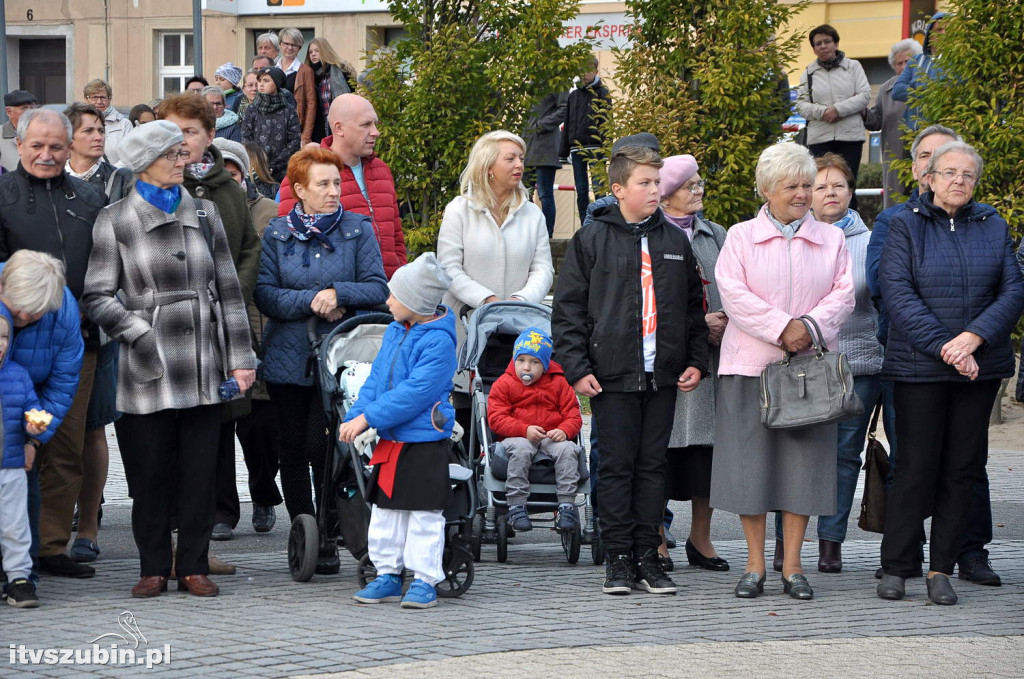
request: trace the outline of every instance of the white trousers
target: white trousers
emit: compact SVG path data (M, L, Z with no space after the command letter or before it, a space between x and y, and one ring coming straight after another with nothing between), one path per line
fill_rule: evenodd
M31 571L32 563L30 555L31 537L28 513L28 499L27 474L23 468L0 469L0 556L2 556L3 569L10 583L19 578L29 578Z
M401 574L404 568L412 570L416 578L433 585L444 579L442 563L444 541L445 519L441 510L418 511L386 509L373 505L368 534L368 548L369 556L379 574Z

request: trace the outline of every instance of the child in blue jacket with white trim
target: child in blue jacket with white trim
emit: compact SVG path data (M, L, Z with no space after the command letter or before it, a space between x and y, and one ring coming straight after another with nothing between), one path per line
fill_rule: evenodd
M48 428L40 423L27 421L27 410L39 411L40 404L28 372L19 364L9 359L8 349L13 342L13 319L6 306L0 302L0 413L2 450L0 450L0 555L7 580L7 602L14 607L25 608L39 606L35 587L29 579L32 567L30 552L31 538L28 510L28 488L26 471L32 469L37 442L31 443L28 436L37 437Z
M377 571L377 578L353 596L356 601L367 604L400 601L403 608L421 609L436 606L436 583L444 579L442 564L445 523L443 512L449 501L448 455L455 411L449 399L456 367L456 338L454 312L439 302L452 281L431 252L398 269L389 283L390 293L387 303L395 320L388 328L370 373L339 431L339 440L350 443L370 427L380 436L371 461L374 466L367 492L372 508L368 537L368 554ZM415 579L403 597L402 568L413 570Z

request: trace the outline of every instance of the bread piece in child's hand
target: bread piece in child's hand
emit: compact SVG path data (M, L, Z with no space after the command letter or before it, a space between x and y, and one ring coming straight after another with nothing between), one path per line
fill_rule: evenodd
M25 420L28 424L38 428L46 429L49 425L53 418L53 415L43 410L34 408L24 413Z

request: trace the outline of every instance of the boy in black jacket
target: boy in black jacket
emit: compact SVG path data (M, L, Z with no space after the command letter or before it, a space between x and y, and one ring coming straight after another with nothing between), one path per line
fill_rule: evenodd
M655 593L674 594L677 588L659 565L657 551L663 508L664 470L667 446L673 423L676 390L693 391L708 370L709 360L702 284L688 238L683 231L666 222L658 208L661 159L651 148L628 146L618 150L609 164L609 179L619 204L597 209L593 224L574 235L556 285L552 321L556 356L577 392L590 397L594 420L602 435L597 494L601 497L600 528L608 559L604 594L628 594L633 588Z

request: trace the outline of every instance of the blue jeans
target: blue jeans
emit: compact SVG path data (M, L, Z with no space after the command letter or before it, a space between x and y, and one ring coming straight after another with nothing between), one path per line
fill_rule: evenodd
M527 169L531 179L527 179L527 185L530 189L536 180L536 192L541 204L541 208L545 218L549 239L553 236L554 227L556 218L556 205L554 195L554 184L557 167L538 166Z
M580 223L582 225L588 207L591 201L590 192L592 187L595 199L600 197L602 188L596 176L590 172L590 165L596 161L583 156L581 151L571 151L570 158L573 170L574 179Z
M874 407L881 398L883 405L883 424L891 449L895 448L894 412L892 382L881 382L879 374L854 377L854 389L864 406L864 413L860 416L838 423L837 468L837 513L830 516L818 516L817 531L819 540L827 540L841 543L845 541L850 513L862 464L861 455L865 447L867 431ZM776 536L779 541L783 539L781 513L776 512Z

